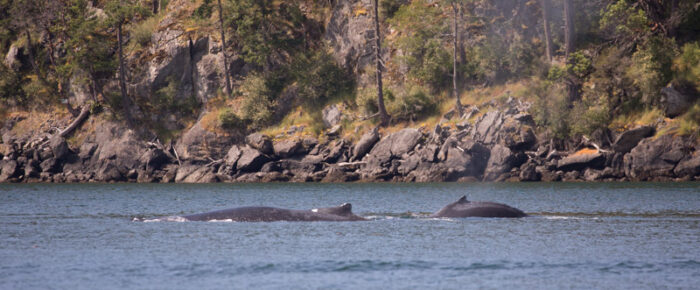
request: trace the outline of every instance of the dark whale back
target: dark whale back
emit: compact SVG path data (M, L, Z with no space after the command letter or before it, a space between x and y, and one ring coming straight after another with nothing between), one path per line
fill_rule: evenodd
M473 202L467 200L465 195L459 199L459 200L448 205L431 215L431 217L450 217L454 218L473 217L496 217L515 218L528 216L524 212L516 208L514 208L504 204L492 202L479 201Z
M182 216L189 221L199 221L228 220L240 222L262 222L285 221L359 221L365 219L352 213L350 204L346 203L337 207L322 208L311 210L295 210L271 207L241 207L221 210L197 214Z

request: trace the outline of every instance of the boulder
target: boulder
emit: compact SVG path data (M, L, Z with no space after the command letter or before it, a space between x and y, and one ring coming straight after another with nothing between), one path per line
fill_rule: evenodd
M102 182L107 182L124 181L125 179L122 173L117 166L112 162L106 162L98 169L95 175L95 180Z
M557 169L565 171L581 171L587 168L602 169L605 164L605 156L601 153L595 150L589 149L583 149L574 153L559 160L557 164Z
M697 99L697 97L693 98L687 94L680 92L673 87L669 86L660 90L662 95L661 102L664 113L667 117L673 118L682 114L689 108L692 103L693 99Z
M275 142L273 146L275 155L281 158L286 158L297 155L303 151L303 146L301 141L296 139L289 139L278 142Z
M274 153L274 148L272 142L269 137L260 133L254 133L249 135L245 137L246 144L255 149L256 149L264 154L270 155Z
M663 135L657 138L648 138L643 140L627 154L624 157L624 168L626 176L634 180L655 180L662 177L674 177L673 170L682 159L686 158L690 159L688 153L692 151L692 146L688 145L684 137L669 135Z
M495 180L504 173L510 171L515 165L516 158L512 151L508 147L498 144L497 144L490 150L490 157L487 164L484 174L483 181L493 181Z
M395 157L399 157L413 150L413 149L418 143L422 137L422 133L416 129L411 128L407 128L383 138L374 146L370 152L371 157L378 160L381 163L389 161Z
M337 105L338 104L333 104L326 107L322 110L322 118L325 126L328 128L338 125L342 119L342 114L340 110Z
M60 171L60 167L58 162L56 158L50 158L40 163L40 167L42 172L56 173L56 172Z
M56 160L61 161L69 154L70 154L70 150L66 141L65 138L58 136L54 136L56 137L51 138L49 144L50 147L54 157Z
M526 162L528 163L523 164L520 169L519 180L522 181L539 181L541 177L539 172L537 172L537 167L535 163L531 162Z
M269 158L256 149L246 146L241 149L241 155L237 162L236 167L237 171L250 172L254 172L259 170L262 166L264 164L269 161Z
M25 165L24 170L24 174L25 178L39 177L39 175L40 171L38 169L39 165L40 165L38 161L33 159L30 159Z
M369 152L376 143L380 138L377 128L373 128L370 132L365 133L356 144L353 150L353 160L361 160L364 155Z
M618 136L615 140L612 147L614 151L622 153L626 153L633 149L642 139L652 136L654 133L654 128L649 126L642 126L637 128L625 131Z
M142 164L146 165L146 167L156 169L160 169L164 164L169 162L170 160L168 156L162 149L158 148L152 148L145 152L139 159Z
M233 145L229 150L224 158L224 164L227 166L234 167L235 169L236 164L242 153L242 152L241 148L237 145Z
M0 182L5 182L14 177L19 173L18 167L19 167L17 161L13 160L0 160Z
M695 177L700 175L700 151L695 151L691 158L682 161L678 163L678 165L674 168L674 172L676 176L681 177Z
M89 142L84 142L80 147L78 157L83 160L90 159L98 147L97 144Z

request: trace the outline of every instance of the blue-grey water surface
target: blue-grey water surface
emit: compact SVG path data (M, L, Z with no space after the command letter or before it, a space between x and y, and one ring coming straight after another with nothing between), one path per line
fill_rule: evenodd
M499 288L541 289L590 288L698 288L700 284L700 183L524 183L483 184L436 183L432 184L212 184L204 185L160 184L44 184L0 185L0 289L296 289L343 289L428 288L432 289ZM339 205L351 201L355 213L372 219L367 222L283 222L261 223L209 222L133 222L133 218L153 218L194 213L247 205L262 205L298 209ZM505 203L523 210L532 216L520 219L429 219L426 215L457 199L466 194L470 200L487 200Z

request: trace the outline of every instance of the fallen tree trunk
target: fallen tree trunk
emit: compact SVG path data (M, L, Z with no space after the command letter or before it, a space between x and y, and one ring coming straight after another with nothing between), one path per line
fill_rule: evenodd
M86 105L84 105L80 113L76 119L65 129L59 132L59 136L64 138L75 130L88 116L90 112L90 106Z

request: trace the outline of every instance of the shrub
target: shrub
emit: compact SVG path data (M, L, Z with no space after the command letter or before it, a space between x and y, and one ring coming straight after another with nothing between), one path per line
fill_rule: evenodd
M700 91L700 42L686 43L681 49L681 53L674 59L672 68L676 78L680 82L688 84L694 87L698 91Z
M151 41L152 35L158 26L159 22L158 17L151 17L133 26L131 30L131 35L136 43L140 45L141 47L145 47L149 45Z
M218 111L218 116L219 125L224 129L233 129L242 128L245 126L244 123L232 109L228 108L223 108Z
M312 110L317 109L325 105L330 100L350 94L354 86L353 81L353 77L335 63L328 53L320 52L310 56L304 55L297 57L291 67L291 71L297 83L298 91L303 103Z
M213 11L212 0L204 0L202 4L197 8L195 10L193 14L196 17L202 19L207 19L211 17Z
M410 88L406 91L395 96L390 90L387 95L387 111L395 120L415 120L435 112L437 108L437 104L435 100L427 94L423 88L416 86Z
M245 121L255 128L259 128L269 123L272 119L274 113L275 103L272 90L270 89L266 79L260 75L254 74L247 77L239 88L239 93L243 98L241 106L241 116Z
M694 135L700 138L700 103L695 103L680 119L678 135Z
M359 107L361 112L367 115L370 115L378 112L376 89L373 87L363 87L358 89L356 95L355 100L355 104Z
M671 69L673 58L677 49L673 40L661 36L649 37L640 48L631 56L632 64L626 72L628 78L632 80L634 85L639 89L644 103L653 105L658 102L660 94L660 89L670 82L672 75Z
M555 138L564 139L570 135L570 128L569 124L571 115L570 112L564 86L560 84L547 81L542 81L533 83L530 94L537 96L531 110L533 117L537 125L548 129Z

